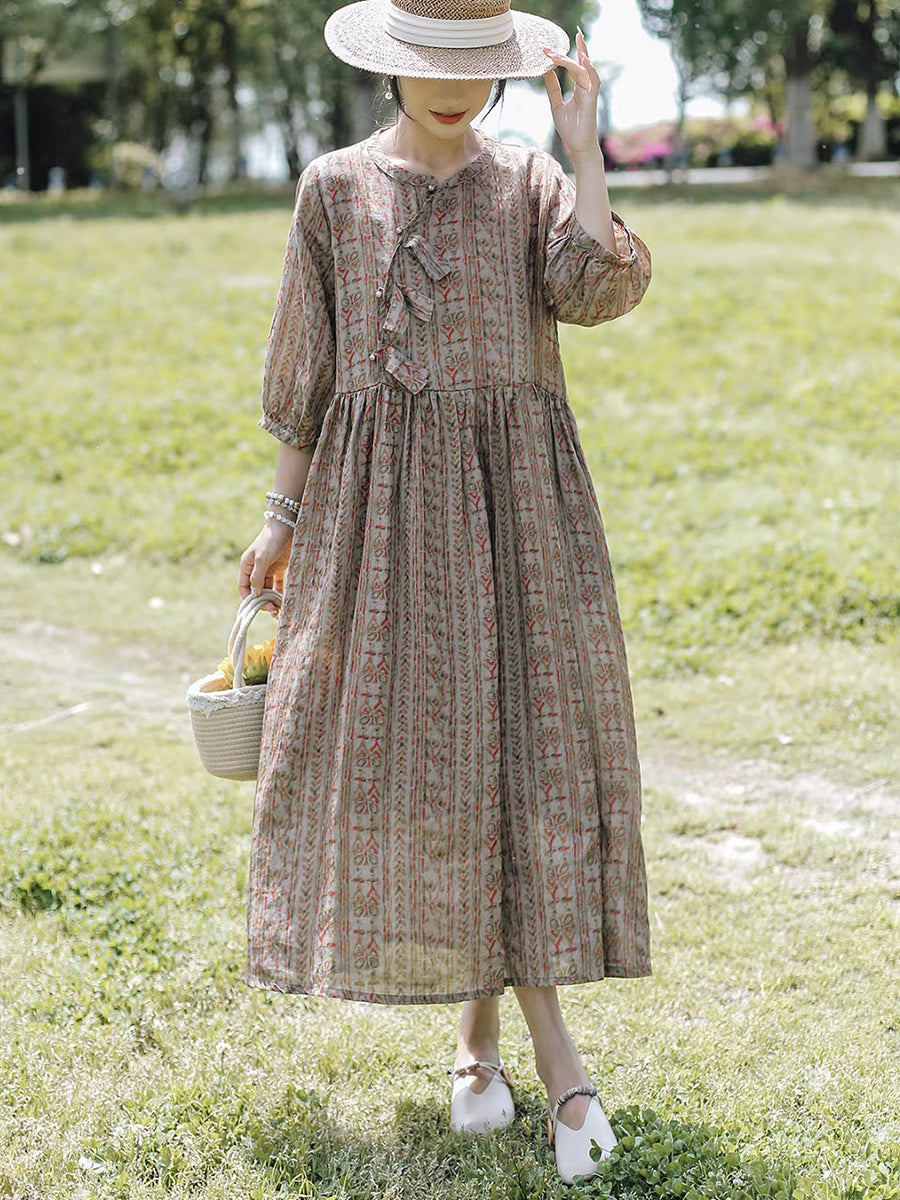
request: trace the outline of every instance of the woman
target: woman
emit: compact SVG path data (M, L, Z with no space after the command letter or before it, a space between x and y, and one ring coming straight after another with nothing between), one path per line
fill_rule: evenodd
M548 1097L548 1133L562 1178L593 1174L592 1139L607 1153L616 1140L559 1009L557 985L650 974L646 879L640 831L641 792L625 649L599 507L567 398L556 321L598 326L639 304L651 279L650 251L610 207L595 122L599 79L579 30L573 59L565 32L542 18L509 10L508 0L363 0L332 13L324 37L338 58L389 77L400 106L395 124L311 162L301 175L266 356L260 425L282 441L263 529L241 558L240 594L274 586L284 593L270 675L252 834L248 919L249 985L383 1003L464 1002L450 1100L453 1127L476 1131L505 1126L514 1116L509 1075L499 1054L499 995L511 984L523 1009ZM575 185L544 151L507 146L477 132L471 124L506 78L544 75L553 118L575 164ZM562 97L554 66L566 67L575 85L571 98Z

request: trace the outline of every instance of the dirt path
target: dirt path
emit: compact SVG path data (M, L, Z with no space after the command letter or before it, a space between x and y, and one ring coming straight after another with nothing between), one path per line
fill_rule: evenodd
M859 784L811 770L793 772L762 758L739 758L715 751L701 758L696 749L669 742L654 742L642 748L641 756L646 812L657 795L669 797L698 815L708 814L712 827L696 836L679 835L680 847L690 844L703 855L708 871L734 888L741 888L769 858L760 838L739 832L742 825L758 826L758 813L773 806L789 815L792 829L814 840L847 840L879 850L880 865L873 869L887 886L895 886L900 880L900 794L887 778ZM801 867L790 867L796 882L809 875L807 882L818 884L818 874ZM720 828L725 815L735 830Z
M8 613L0 619L0 681L7 686L0 690L0 735L4 740L59 721L85 719L88 713L115 708L121 710L126 703L135 715L164 719L185 710L184 693L192 678L188 671L176 676L143 645L125 646L86 631L57 625L35 618L13 620Z
M174 674L145 646L123 646L110 639L32 618L16 622L0 617L0 662L7 687L0 689L0 741L7 746L48 735L47 727L87 721L127 708L130 717L160 722L188 743L191 739L185 696L186 687L204 668ZM889 779L877 779L862 785L811 770L792 773L764 758L740 758L715 750L702 755L696 746L640 737L640 755L648 809L655 794L673 797L696 813L755 808L764 803L782 803L814 834L864 839L875 825L887 831L893 861L900 872L900 793ZM702 840L720 869L742 877L762 861L759 841L735 833Z

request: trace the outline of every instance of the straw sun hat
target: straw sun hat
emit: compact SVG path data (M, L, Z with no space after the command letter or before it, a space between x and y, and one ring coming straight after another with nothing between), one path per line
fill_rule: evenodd
M523 78L544 75L552 65L543 47L565 55L569 48L569 35L555 23L535 15L511 10L509 0L360 0L336 10L325 23L324 36L328 47L339 59L364 70L391 75L434 78Z

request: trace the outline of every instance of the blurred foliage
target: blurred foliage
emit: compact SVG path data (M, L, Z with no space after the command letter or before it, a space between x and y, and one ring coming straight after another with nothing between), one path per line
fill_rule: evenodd
M81 0L71 6L46 0L0 0L0 39L26 34L26 79L33 81L49 58L73 55L101 39L108 66L109 87L105 114L93 120L93 134L102 151L115 141L137 142L162 153L179 131L187 134L196 148L196 182L206 182L214 138L226 139L230 155L230 179L240 180L246 168L241 149L242 136L266 122L274 122L279 131L290 176L296 177L311 154L364 137L377 122L376 98L381 89L377 75L352 68L328 52L322 37L323 24L337 4L314 0L285 5L277 0ZM528 10L552 19L571 32L596 17L598 0L535 0ZM252 85L257 101L251 114L239 103L239 85ZM10 170L0 145L0 178Z
M669 41L680 80L681 108L693 95L712 90L730 99L747 95L765 106L773 125L805 120L803 96L816 103L815 121L809 132L811 152L812 141L833 135L836 140L849 140L852 131L838 122L834 129L829 109L822 101L843 93L863 96L863 111L859 123L868 115L866 135L860 147L862 157L881 157L885 151L884 95L896 96L896 80L900 65L900 0L785 0L777 7L760 0L638 0L646 29ZM794 114L788 113L789 79L794 81Z
M161 179L163 167L161 156L148 147L138 143L128 142L117 142L111 148L110 157L112 181L114 186L127 190L137 190L147 186L155 186Z

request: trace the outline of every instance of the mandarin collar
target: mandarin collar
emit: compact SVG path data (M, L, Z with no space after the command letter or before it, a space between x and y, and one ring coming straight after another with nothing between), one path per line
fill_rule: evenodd
M481 173L493 159L495 151L495 140L487 135L482 135L484 140L479 152L473 160L442 181L427 173L411 170L400 165L387 156L380 147L379 138L381 133L386 131L390 126L385 126L375 130L363 143L370 157L379 170L400 182L419 187L427 187L433 184L437 188L450 187L475 177Z

